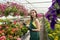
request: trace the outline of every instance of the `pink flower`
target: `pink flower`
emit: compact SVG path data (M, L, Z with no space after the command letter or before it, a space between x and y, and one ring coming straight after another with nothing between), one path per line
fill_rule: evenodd
M17 38L17 40L21 40L21 38Z
M28 14L28 12L24 6L21 5L13 2L7 2L7 4L0 4L0 10L1 10L2 14L5 12L5 10L7 7L11 7L12 8L12 7L16 7L18 11L18 13L23 12L24 15L27 15ZM19 14L16 14L16 15L19 15ZM9 4L7 5L7 4ZM8 6L9 5L9 6Z
M39 13L38 15L37 13L38 18L43 17L43 15Z
M0 40L6 40L6 36L2 36L1 35Z
M3 13L4 12L7 6L4 4L0 4L0 9Z

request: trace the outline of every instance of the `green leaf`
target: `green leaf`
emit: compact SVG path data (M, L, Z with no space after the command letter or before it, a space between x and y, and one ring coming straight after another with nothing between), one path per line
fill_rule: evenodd
M17 12L18 11L16 7L14 7L16 6L12 7L11 12Z
M20 12L20 15L23 16L24 16L24 12Z
M59 3L55 3L54 7L55 9L59 9L60 8L58 4Z

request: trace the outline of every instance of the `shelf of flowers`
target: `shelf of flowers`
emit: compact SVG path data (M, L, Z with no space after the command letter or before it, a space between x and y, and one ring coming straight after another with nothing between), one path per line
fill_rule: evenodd
M16 40L20 38L21 38L21 36L25 35L26 32L27 34L28 29L21 23L25 20L23 20L25 16L29 15L28 14L28 11L24 6L17 3L11 2L7 2L5 3L0 3L0 40Z
M10 17L10 19L7 19L7 17L2 18L4 17L0 18L0 40L4 39L5 40L18 40L16 39L20 38L26 34L28 30L23 24L22 22L24 21L23 18L23 17L19 19L19 18L14 17ZM26 17L25 16L25 18L26 18ZM4 18L5 18L5 19L4 20ZM17 19L17 20L16 21L16 19ZM29 21L28 20L28 22L29 22Z
M50 24L46 19L45 23L46 22L45 24L46 30L48 32L48 36L50 40L60 40L60 21L59 18L56 25L55 23L55 30L52 30L50 26Z

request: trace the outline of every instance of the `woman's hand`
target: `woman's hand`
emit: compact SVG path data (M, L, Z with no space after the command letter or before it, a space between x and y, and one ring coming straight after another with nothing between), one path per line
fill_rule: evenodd
M26 23L23 22L23 25L26 26Z
M27 25L27 24L23 22L23 25L27 27L28 29L29 25Z
M28 30L32 31L32 29L28 26L30 25L26 25L26 26L28 29Z
M26 25L27 28L29 28L29 25Z

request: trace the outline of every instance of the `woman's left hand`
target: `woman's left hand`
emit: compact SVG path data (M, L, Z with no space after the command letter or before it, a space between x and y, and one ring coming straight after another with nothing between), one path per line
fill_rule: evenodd
M26 25L27 28L29 28L29 25Z

